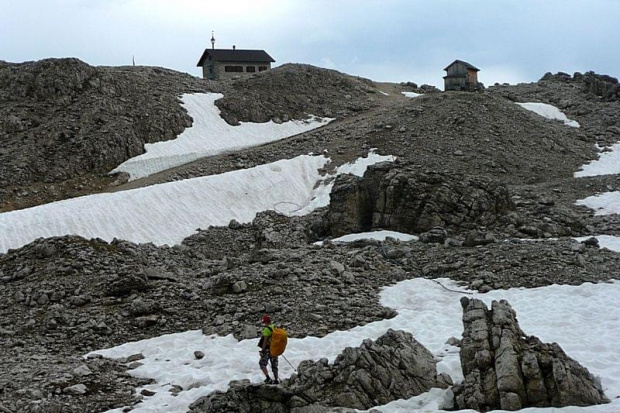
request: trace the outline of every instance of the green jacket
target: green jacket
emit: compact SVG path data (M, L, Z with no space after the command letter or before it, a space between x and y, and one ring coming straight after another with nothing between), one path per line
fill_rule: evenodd
M270 344L271 342L271 338L273 331L275 328L275 324L270 324L270 325L263 328L261 338L259 342L259 347L263 348L264 339L265 340L267 340L267 345L266 343L265 349L269 349Z

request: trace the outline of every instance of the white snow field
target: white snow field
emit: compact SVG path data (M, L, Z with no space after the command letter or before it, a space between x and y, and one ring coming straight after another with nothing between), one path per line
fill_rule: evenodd
M552 105L543 103L525 102L527 103L515 103L522 107L548 119L563 121L565 125L576 128L580 127L579 123L573 120L568 119L568 117L556 107Z
M584 408L572 407L563 409L535 408L521 410L529 412L620 412L620 304L620 282L615 282L596 284L586 283L579 286L552 286L530 289L497 290L484 294L470 292L490 305L492 300L507 299L516 311L520 325L526 334L538 336L543 342L557 342L570 357L574 358L602 380L603 389L611 404ZM236 340L231 336L206 336L197 330L128 343L109 349L91 352L109 358L119 358L141 353L145 356L142 366L130 371L135 377L152 378L157 382L143 387L157 393L137 406L134 412L184 412L191 402L215 390L225 390L230 380L249 379L253 382L261 382L263 377L258 367L257 340ZM431 280L414 278L383 289L381 303L396 310L399 314L391 319L372 323L346 331L338 331L321 338L309 337L302 339L290 338L285 355L294 366L307 359L317 360L325 356L331 363L346 346L358 347L365 338L376 339L390 328L408 331L438 358L438 371L450 374L455 381L463 380L458 348L445 344L449 337L462 337L462 310L459 300L465 294L450 292ZM447 390L434 389L427 393L409 400L401 400L379 408L383 413L406 412L435 412L444 407L443 400L449 395ZM294 370L281 358L280 363L281 378L288 378ZM462 290L456 283L446 279L439 279L446 288ZM174 384L182 386L184 390L175 397L168 391ZM204 359L196 360L193 354L197 349L205 353ZM286 320L274 320L282 325L286 328Z
M326 178L317 171L328 163L329 159L322 156L303 155L289 160L283 160L249 169L234 171L222 174L167 183L122 192L91 195L0 214L0 253L25 245L40 237L78 235L88 238L100 238L109 242L117 238L139 243L151 242L157 245L174 245L195 232L197 228L226 225L233 219L243 223L251 221L258 212L274 209L281 211L288 208L298 216L329 204L329 194L333 185L316 185ZM361 158L352 164L346 164L339 167L336 173L351 173L362 175L368 166L374 163L393 160L393 156L381 156L371 152L367 158Z
M343 236L331 239L330 242L335 243L348 243L353 242L359 240L373 240L384 241L387 237L402 241L407 241L418 240L417 236L399 232L394 231L382 230L367 232L360 233L348 234ZM323 245L323 241L319 241L314 243L314 245Z
M620 142L613 146L613 152L606 152L601 154L599 160L592 162L581 167L581 171L575 173L575 177L595 176L620 174ZM620 214L620 191L602 193L588 197L584 199L576 201L576 205L583 205L596 211L594 215L599 215Z
M182 132L176 139L152 144L145 144L146 153L130 159L115 168L111 173L126 172L130 174L130 180L142 178L161 171L191 162L200 158L259 145L279 140L325 125L332 120L328 118L320 119L312 117L307 121L289 121L278 125L272 121L265 123L247 123L243 122L238 126L231 126L221 118L219 108L213 103L224 95L216 93L200 93L196 94L183 94L182 103L193 120L193 125Z
M400 93L404 94L403 95L409 98L414 98L422 95L414 92L404 91Z
M574 174L575 177L587 177L603 175L620 174L620 143L617 143L612 146L610 151L600 152L599 159L591 162L581 167L581 170Z
M620 214L620 191L615 191L613 192L608 192L595 195L576 201L576 205L582 205L595 210L595 215L601 215Z

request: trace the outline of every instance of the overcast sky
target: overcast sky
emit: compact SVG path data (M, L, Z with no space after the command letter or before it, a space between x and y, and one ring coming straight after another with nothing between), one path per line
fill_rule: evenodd
M195 66L204 49L210 47L211 30L215 31L216 48L265 49L276 61L276 65L292 62L310 64L382 81L427 83L442 87L443 68L456 59L464 60L481 69L478 79L488 85L498 82L518 83L536 81L546 72L592 71L620 77L620 0L253 0L0 0L0 60L19 62L54 57L76 57L92 65L129 65L134 55L136 64L161 66L198 75L202 72Z

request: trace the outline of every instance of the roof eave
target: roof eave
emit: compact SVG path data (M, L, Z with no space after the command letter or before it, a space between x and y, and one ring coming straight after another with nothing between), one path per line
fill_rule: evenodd
M197 64L197 67L199 67L203 66L203 62L205 59L208 53L208 50L205 50L201 56Z
M445 68L442 70L446 71L453 65L456 63L463 63L466 67L467 69L471 69L476 71L480 71L480 69L476 68L476 67L464 61L462 61L458 59L455 60L455 61L450 64Z

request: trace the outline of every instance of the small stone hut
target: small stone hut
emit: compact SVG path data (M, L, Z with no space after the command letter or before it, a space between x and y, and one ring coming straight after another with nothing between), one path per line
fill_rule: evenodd
M460 60L456 60L444 69L447 73L447 75L443 77L445 85L445 91L454 90L475 91L481 88L482 84L478 82L477 75L479 69L468 63Z
M271 69L271 63L276 62L273 58L263 50L246 50L238 49L234 46L230 49L214 49L215 38L211 37L212 48L205 50L196 66L203 68L203 78L211 80L217 80L234 77L244 76Z

